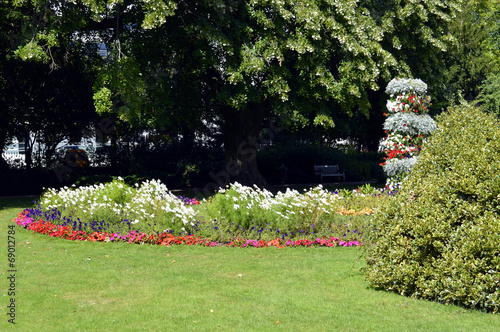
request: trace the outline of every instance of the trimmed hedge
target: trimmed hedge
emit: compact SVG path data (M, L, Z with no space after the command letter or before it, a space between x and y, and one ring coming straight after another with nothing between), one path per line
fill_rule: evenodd
M418 161L405 181L399 195L381 208L374 218L373 223L379 234L375 246L368 251L366 277L373 286L412 297L433 300L496 313L500 312L500 122L496 117L469 106L456 106L437 117L438 128L424 146Z

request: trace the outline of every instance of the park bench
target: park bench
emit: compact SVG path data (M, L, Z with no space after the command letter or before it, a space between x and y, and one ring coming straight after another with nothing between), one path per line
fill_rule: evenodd
M337 165L314 165L316 175L319 175L321 179L321 183L323 181L323 177L331 176L336 177L341 177L345 182L345 172L340 172L339 166Z

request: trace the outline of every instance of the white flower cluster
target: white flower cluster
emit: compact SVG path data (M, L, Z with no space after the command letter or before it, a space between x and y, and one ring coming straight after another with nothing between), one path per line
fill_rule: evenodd
M413 79L395 78L389 82L386 88L386 93L393 97L399 95L404 95L409 93L413 93L417 94L422 95L426 94L427 88L427 84L422 81L423 80L417 79Z
M427 135L434 131L437 127L435 121L427 114L419 115L412 113L400 113L391 114L384 123L383 128L389 132L400 133L406 135L414 136L419 135Z
M143 218L144 221L153 221L155 212L160 215L162 211L166 214L172 223L179 221L185 225L189 224L193 225L196 220L196 212L191 206L187 206L177 197L170 192L168 190L166 186L158 180L145 181L140 185L132 199L132 203L141 207L141 213L142 209L152 211L149 215L145 213L146 218Z
M105 193L113 185L110 183L105 185L101 183L97 185L77 187L73 187L69 188L66 186L59 190L51 188L46 191L42 196L39 204L46 210L54 208L72 215L78 210L91 215L99 209L108 207L112 210L121 208L120 204L114 203Z
M408 173L416 162L418 158L416 157L418 156L413 156L409 158L397 159L392 159L388 160L384 166L384 170L386 174L388 177L392 177L401 174Z
M311 215L319 213L332 213L334 208L332 203L341 198L338 194L334 194L323 189L321 185L306 191L302 194L295 190L287 189L285 193L279 192L275 195L265 189L261 189L256 186L252 187L244 186L236 182L224 189L219 190L219 193L226 194L220 198L226 201L225 206L232 206L234 210L238 210L242 207L246 208L246 214L250 216L255 216L260 215L262 211L266 211L276 219L309 219ZM223 213L219 211L219 218L224 218Z
M63 215L77 217L86 222L110 219L115 222L120 222L128 219L132 224L145 223L153 223L158 218L166 219L172 223L180 222L184 225L196 222L196 213L192 207L184 205L182 201L168 191L167 187L159 181L154 180L144 182L140 185L136 184L137 189L129 188L120 178L111 183L70 188L66 187L59 190L49 189L41 196L40 204L43 210L47 210L55 208L61 211Z

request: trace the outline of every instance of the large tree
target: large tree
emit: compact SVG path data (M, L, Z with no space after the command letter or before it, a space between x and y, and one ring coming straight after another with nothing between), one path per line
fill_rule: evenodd
M287 121L304 122L333 128L335 117L340 114L368 114L370 109L369 91L378 89L380 83L388 82L395 75L412 75L414 71L440 72L439 68L432 68L453 38L448 32L448 26L458 7L460 1L444 0L341 1L307 0L299 2L278 0L236 1L232 0L194 1L116 1L107 7L103 1L85 0L84 4L94 12L91 29L107 29L114 46L115 56L109 59L108 72L123 72L119 81L115 75L102 74L104 78L96 89L97 109L118 111L122 118L131 121L158 123L164 118L182 120L187 109L187 120L217 117L223 119L224 145L226 156L226 169L231 179L246 183L263 183L255 160L258 138L265 120L277 116L286 116ZM159 70L162 76L151 75ZM152 85L146 78L155 78Z
M92 103L92 64L96 57L96 46L70 38L78 25L70 23L71 15L59 16L50 11L51 3L19 2L1 1L0 7L2 34L0 34L0 95L2 122L0 126L0 149L4 149L10 138L17 137L25 142L25 157L26 167L30 168L33 163L32 152L36 143L43 143L44 150L40 152L37 165L48 165L54 161L56 146L65 139L81 135L95 115ZM76 11L71 11L72 15L77 15Z
M450 30L456 38L456 41L450 49L446 58L446 80L451 98L458 100L462 98L468 101L472 101L478 96L482 82L487 78L490 73L500 71L500 49L496 39L500 25L500 12L499 8L500 2L497 0L473 0L465 2L462 9L457 15L456 19L451 22Z

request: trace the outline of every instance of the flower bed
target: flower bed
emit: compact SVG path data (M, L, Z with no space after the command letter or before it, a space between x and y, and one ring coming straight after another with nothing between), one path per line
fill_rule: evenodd
M361 244L366 232L370 232L369 216L375 212L380 201L391 197L392 192L382 193L369 185L353 190L341 190L329 191L319 186L300 193L292 189L274 194L264 189L248 187L235 183L223 189L207 200L200 201L195 198L176 197L160 181L147 181L130 188L119 178L110 183L84 187L63 188L58 191L49 189L41 197L38 207L24 210L15 220L18 225L43 234L73 240L162 244L182 244L212 246L262 247L267 246L357 246Z
M299 247L324 246L328 247L341 246L349 247L362 245L357 241L343 241L337 238L319 238L314 240L304 239L293 240L289 239L285 241L279 238L269 241L237 238L227 243L221 243L208 239L204 239L199 236L190 235L180 236L175 236L170 233L164 232L160 234L149 234L132 231L124 236L117 233L98 232L88 233L81 231L73 230L71 226L66 226L56 225L42 219L36 220L31 217L28 209L20 213L14 221L18 225L22 227L38 233L69 240L73 240L99 242L123 242L140 244L173 245L192 245L211 246L250 247L276 247L280 248L287 247Z

